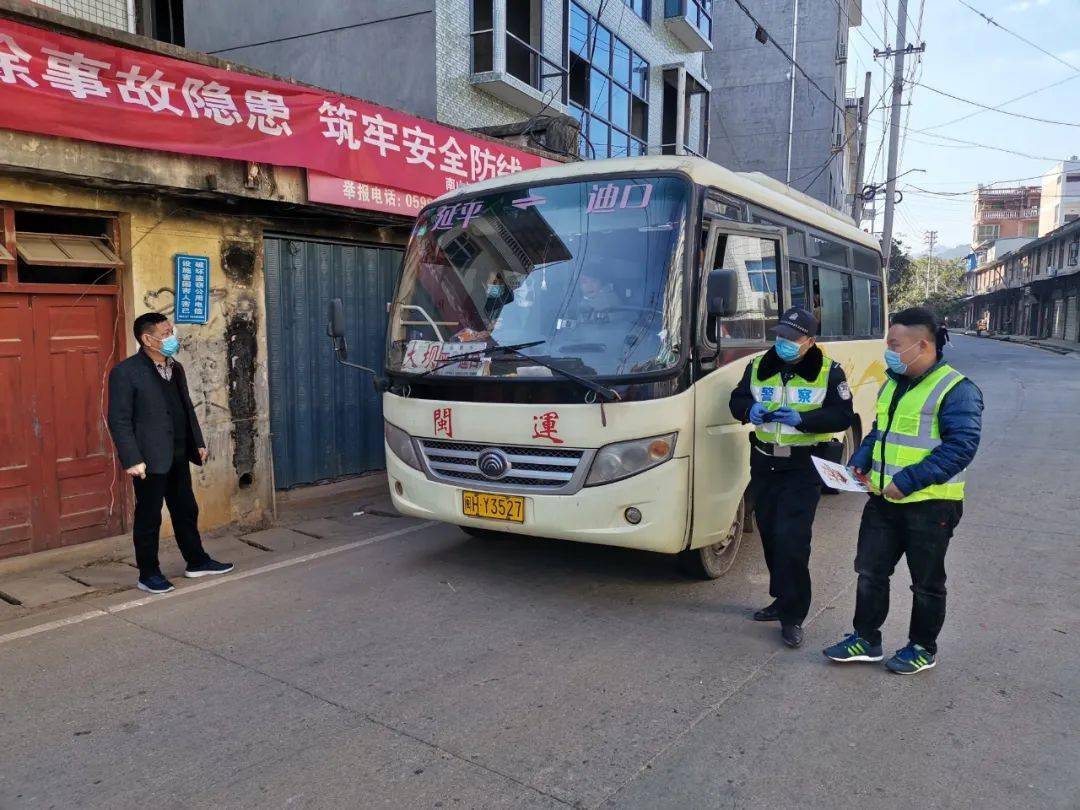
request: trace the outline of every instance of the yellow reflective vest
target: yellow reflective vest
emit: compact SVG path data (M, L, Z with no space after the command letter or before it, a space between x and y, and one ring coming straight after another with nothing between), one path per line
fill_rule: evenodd
M771 412L785 406L800 413L820 409L826 398L830 373L834 362L823 354L821 368L815 380L807 381L795 376L785 383L779 371L765 380L758 380L758 371L764 355L755 358L752 363L750 376L751 390L754 400ZM773 422L766 422L755 428L755 435L761 442L778 445L797 446L813 445L831 440L835 434L817 434L804 432L794 427Z
M890 418L897 383L890 377L880 390L877 402L877 420L878 440L873 444L871 482L882 491L903 468L922 462L941 442L938 421L938 413L945 395L965 378L962 374L944 362L900 396ZM932 485L898 500L887 498L890 502L909 503L930 500L963 500L966 471L962 471L944 484Z

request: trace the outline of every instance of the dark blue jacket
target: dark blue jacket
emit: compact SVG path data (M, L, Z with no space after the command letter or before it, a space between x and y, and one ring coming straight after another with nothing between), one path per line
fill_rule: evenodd
M969 379L963 379L945 395L938 412L938 425L942 443L921 462L907 467L894 476L891 482L907 496L934 484L943 484L969 466L975 456L980 441L982 421L983 402L981 390ZM881 439L876 420L873 427L849 462L850 466L867 472L871 467L873 445ZM902 396L944 361L940 361L918 379L913 379L888 371L889 376L897 383L896 396Z

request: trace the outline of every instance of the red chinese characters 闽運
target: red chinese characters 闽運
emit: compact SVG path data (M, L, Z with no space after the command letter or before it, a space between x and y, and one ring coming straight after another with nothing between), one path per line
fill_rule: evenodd
M452 414L452 408L446 407L434 409L433 416L434 433L436 437L442 435L452 439L453 435Z
M533 416L533 433L532 438L537 439L546 439L555 444L561 444L565 441L557 436L559 415L556 411L550 411L545 413Z

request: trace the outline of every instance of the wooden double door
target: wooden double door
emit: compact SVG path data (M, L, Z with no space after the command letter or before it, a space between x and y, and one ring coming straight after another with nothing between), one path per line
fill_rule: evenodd
M0 292L0 558L83 542L119 533L126 510L127 484L117 464L105 421L107 410L107 372L117 360L117 302L114 294L96 294L92 291L78 295Z

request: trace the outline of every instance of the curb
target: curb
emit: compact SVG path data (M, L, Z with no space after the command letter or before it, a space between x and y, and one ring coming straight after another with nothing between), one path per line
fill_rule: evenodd
M1050 344L1046 344L1038 340L1024 339L1019 339L1011 335L988 335L982 336L967 332L963 332L964 336L993 340L1017 345L1026 346L1046 351L1062 356L1073 356L1080 360L1080 346L1076 349L1062 347Z
M0 560L0 578L4 578L50 570L65 571L97 563L120 560L132 554L131 533L126 533L84 543L7 558ZM278 507L318 507L322 502L351 495L362 495L386 490L386 473L375 473L331 484L313 486L278 494ZM245 526L234 523L201 532L205 538L213 538L230 534L240 536L267 527L262 525ZM168 540L173 535L162 532L161 540ZM279 520L270 525L283 526L287 525Z

